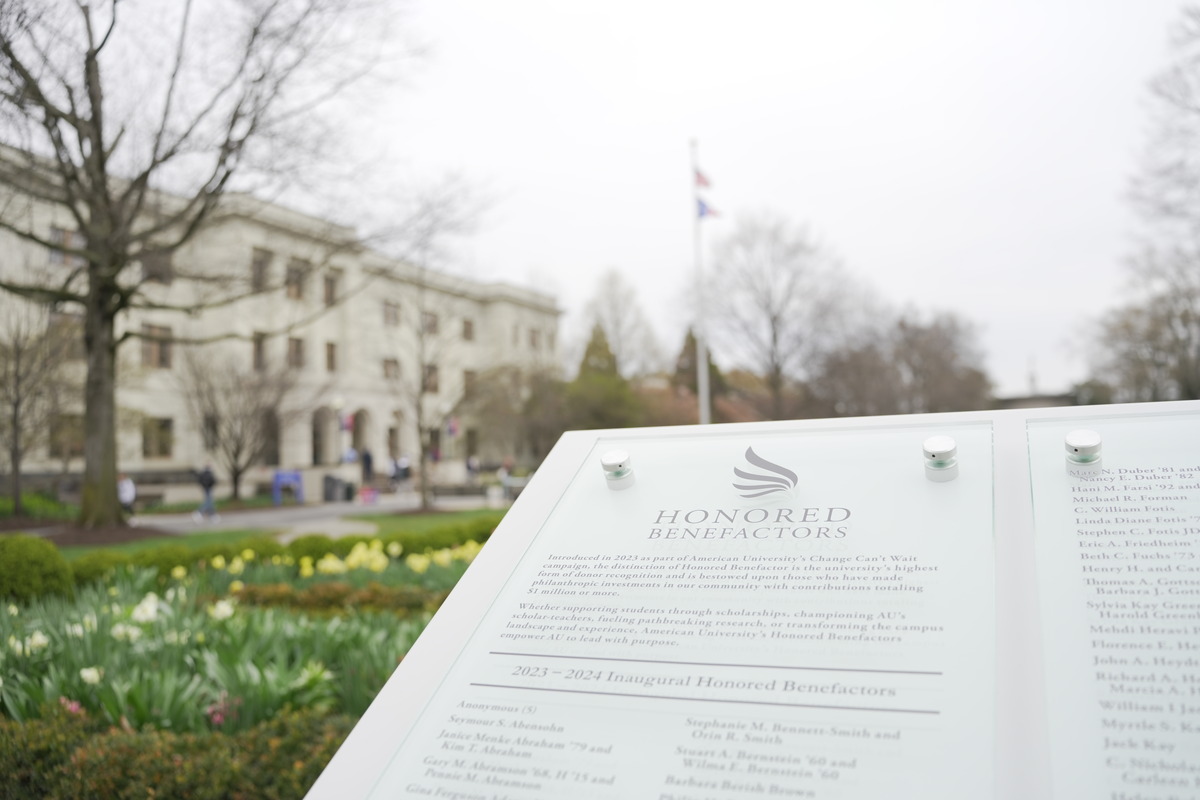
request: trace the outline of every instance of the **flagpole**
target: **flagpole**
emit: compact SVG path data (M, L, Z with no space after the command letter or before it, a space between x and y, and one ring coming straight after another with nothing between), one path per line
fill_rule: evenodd
M694 329L696 344L697 391L699 407L699 424L707 424L711 423L711 414L708 357L706 342L705 325L706 314L701 241L701 216L700 211L698 149L697 141L693 138L690 143L692 166L694 233L694 258L697 302L697 313Z

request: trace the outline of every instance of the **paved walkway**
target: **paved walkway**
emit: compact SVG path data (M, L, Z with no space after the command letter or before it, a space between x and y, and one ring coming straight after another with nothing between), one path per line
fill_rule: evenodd
M413 491L390 494L380 494L376 503L365 504L358 501L328 502L304 505L288 504L272 508L235 511L221 514L219 519L198 521L190 514L154 514L137 517L135 521L150 526L185 534L248 528L279 531L278 539L285 543L302 535L323 534L336 538L342 536L375 533L375 524L348 517L366 514L396 512L413 512L419 509L419 496ZM499 505L489 505L487 498L475 495L459 497L440 497L435 499L433 511L468 510L482 508L505 508L507 501Z

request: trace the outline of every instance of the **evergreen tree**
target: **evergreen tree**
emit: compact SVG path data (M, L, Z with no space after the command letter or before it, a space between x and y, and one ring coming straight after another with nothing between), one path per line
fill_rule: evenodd
M567 386L566 403L568 424L571 429L588 429L630 427L640 424L642 414L639 403L629 384L619 373L616 360L601 326L597 324L594 328L580 365L578 376Z
M697 341L693 330L689 327L682 348L676 360L675 371L671 381L674 386L687 389L693 393L697 391ZM728 389L724 376L720 370L710 358L708 363L710 393L714 397L724 394Z

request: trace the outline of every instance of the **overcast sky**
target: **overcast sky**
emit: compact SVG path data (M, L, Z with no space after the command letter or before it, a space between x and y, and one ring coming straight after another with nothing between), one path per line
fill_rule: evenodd
M403 175L458 171L493 201L481 227L462 249L463 266L477 276L552 290L567 313L560 331L568 344L582 335L580 313L604 270L616 267L630 279L668 354L675 356L689 321L685 290L693 275L693 214L689 140L698 139L701 167L713 183L706 199L722 216L703 223L706 244L731 231L737 216L767 211L807 225L850 269L894 306L955 311L980 325L989 371L1001 396L1028 393L1032 362L1038 391L1062 391L1087 375L1084 355L1076 344L1082 324L1118 302L1135 221L1124 196L1147 133L1146 82L1167 63L1168 30L1181 4L1164 0L741 0L734 2L646 0L418 0L411 22L431 47L427 60L388 101L387 147Z

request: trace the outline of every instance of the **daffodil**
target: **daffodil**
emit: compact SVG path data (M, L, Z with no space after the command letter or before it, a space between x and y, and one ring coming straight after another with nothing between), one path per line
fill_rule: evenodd
M80 669L79 674L84 683L91 685L95 685L99 684L103 676L103 670L98 667L85 667Z
M171 571L171 577L176 580L182 580L187 576L187 571L185 567L181 565L176 565Z
M427 571L431 563L431 558L427 555L414 553L407 556L405 562L409 569L418 574L422 574Z
M226 560L222 554L218 554L210 560L210 566L215 569L221 570L226 567Z
M157 620L159 608L159 599L156 593L149 591L133 610L131 614L133 621L140 623L151 623Z
M346 572L348 568L345 562L332 553L328 553L316 563L316 570L323 574L341 574Z
M110 632L112 637L118 641L123 641L131 643L136 641L142 636L142 630L136 626L131 625L121 622L114 624Z
M230 583L229 587L229 591L232 593L240 592L245 588L245 584L240 580L235 580Z
M211 618L217 621L225 620L233 616L234 612L234 606L229 600L223 599L208 607L208 613Z

